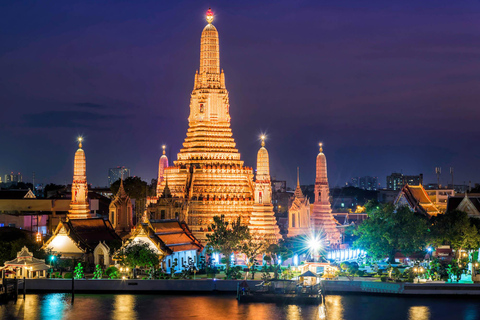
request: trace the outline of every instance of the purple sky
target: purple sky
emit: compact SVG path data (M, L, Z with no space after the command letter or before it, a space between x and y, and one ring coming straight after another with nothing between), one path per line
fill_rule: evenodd
M402 1L392 6L384 1L269 1L262 4L250 1L71 1L14 1L0 2L0 174L19 170L29 182L33 170L39 182L71 183L76 135L84 135L88 181L94 185L106 185L108 167L127 165L133 174L148 180L155 177L162 144L167 144L169 160L174 160L186 134L190 95L199 61L200 34L205 24L204 13L210 6L216 15L214 23L220 34L221 66L225 71L230 96L233 133L245 164L254 167L260 132L267 132L272 175L295 185L296 167L300 166L302 184L313 183L318 141L323 141L328 162L330 185L341 185L352 176L375 175L385 186L385 175L395 171L410 174L424 173L426 182L435 182L434 167L439 166L443 169L442 183L449 183L448 167L455 167L455 183L480 181L480 8L479 1Z

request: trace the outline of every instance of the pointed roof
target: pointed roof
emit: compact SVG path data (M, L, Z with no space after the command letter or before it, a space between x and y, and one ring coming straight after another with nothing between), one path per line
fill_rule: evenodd
M163 241L158 235L156 235L154 230L151 226L151 225L144 223L139 223L133 231L130 237L128 238L132 239L136 238L135 237L143 235L147 237L155 246L158 250L163 252L168 255L172 254L173 252Z
M297 198L304 198L304 195L302 191L300 186L299 175L299 167L297 167L297 185L294 193L294 197Z
M317 277L317 275L309 270L299 276L300 277Z
M155 232L155 234L159 236L167 246L175 252L188 250L192 250L203 251L203 245L196 238L183 220L182 222L174 219L163 219L161 220L149 220L149 224Z
M261 143L261 147L258 152L257 155L257 173L256 171L257 176L256 179L259 180L264 180L268 178L269 180L269 157L267 149L265 147L265 137L263 134L261 137L262 142Z
M429 216L436 215L440 213L438 209L431 201L422 185L407 185L409 184L403 186L394 202L395 205L401 205L404 200L409 207L414 211Z
M131 199L130 198L124 188L123 179L124 178L120 179L120 186L112 202L111 201L111 206L112 204L114 205L127 202Z

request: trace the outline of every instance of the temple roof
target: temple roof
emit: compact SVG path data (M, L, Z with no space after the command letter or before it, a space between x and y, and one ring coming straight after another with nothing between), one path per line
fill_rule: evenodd
M51 268L45 264L45 260L39 259L33 257L33 252L32 254L25 245L17 254L17 258L10 261L5 261L5 267L21 267L28 266L32 271L45 270Z
M121 241L121 239L115 232L110 222L101 218L85 218L83 219L71 219L63 220L60 222L51 238L47 241L43 247L47 248L49 244L55 237L64 228L69 237L76 243L78 247L85 251L93 250L98 244L100 241L108 243L111 241Z
M148 224L147 224L142 223L137 225L130 238L134 238L137 236L142 234L147 236L157 248L158 249L163 252L167 254L172 254L173 252L164 242L157 234L156 236L154 229Z
M406 201L408 205L413 211L424 214L430 216L439 214L440 212L438 209L431 201L422 185L410 185L406 184L401 190L394 203L396 205L401 204L402 198Z
M149 223L152 228L155 232L171 250L175 252L189 250L195 250L199 251L203 250L203 246L195 237L190 230L185 222L181 222L177 220L164 219L166 220L150 220Z
M469 194L462 196L457 196L449 197L447 201L447 207L446 212L452 211L458 209L459 205L464 201L469 201L473 207L478 211L476 212L480 212L480 196L476 196L468 195Z

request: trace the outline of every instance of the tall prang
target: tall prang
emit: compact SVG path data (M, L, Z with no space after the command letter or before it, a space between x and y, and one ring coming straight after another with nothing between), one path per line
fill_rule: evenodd
M209 226L213 221L213 217L217 215L225 215L226 221L232 221L240 217L242 223L248 225L253 203L253 169L244 166L232 135L230 124L229 104L228 91L226 90L224 73L220 69L219 40L217 30L213 24L213 12L209 9L207 13L207 24L201 33L200 60L200 66L195 75L194 87L191 96L190 105L189 126L183 147L177 155L177 159L172 166L165 169L169 187L173 197L183 198L187 204L183 207L182 217L188 224L197 238L205 241ZM158 190L157 195L162 193L166 181L163 180Z
M70 209L67 216L70 219L78 219L91 218L91 217L88 199L88 187L86 177L86 159L84 150L82 148L82 140L83 140L80 136L78 139L79 147L75 154L74 163L74 172L72 185L71 190L72 197L71 198Z
M163 149L162 155L159 160L158 176L157 183L157 197L160 197L161 193L162 189L163 191L162 183L165 178L165 170L168 166L168 159L165 153L165 150L166 146L162 144L162 151Z
M315 231L323 230L326 239L331 247L338 247L341 243L341 235L339 231L336 227L337 224L335 219L332 214L331 204L329 198L329 189L327 173L327 168L326 157L323 151L323 146L320 142L320 151L316 159L316 176L314 192L315 192L315 200L311 214L311 224Z
M261 140L262 140L261 147L257 154L257 167L254 191L254 204L249 226L250 230L254 233L271 242L275 242L281 239L280 231L275 218L272 203L272 192L271 181L269 171L269 157L267 149L265 147L265 136L262 135Z

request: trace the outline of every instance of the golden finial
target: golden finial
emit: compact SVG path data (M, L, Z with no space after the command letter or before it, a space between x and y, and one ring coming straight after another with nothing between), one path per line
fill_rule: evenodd
M82 144L83 138L82 137L78 137L77 139L79 143L79 148L82 148Z
M211 9L210 7L206 13L206 19L209 24L211 24L213 22L214 16L213 11Z
M260 137L262 141L261 144L262 147L266 146L265 145L265 135L261 135L261 137Z
M162 145L163 153L163 155L165 155L165 151L166 147L165 145Z
M323 151L323 144L321 141L319 144L320 150L319 148L321 154Z

